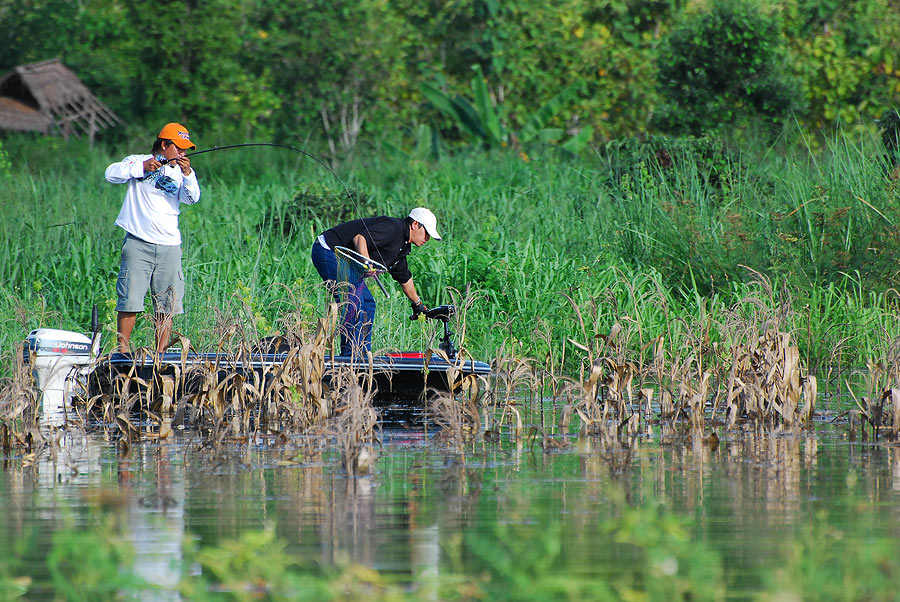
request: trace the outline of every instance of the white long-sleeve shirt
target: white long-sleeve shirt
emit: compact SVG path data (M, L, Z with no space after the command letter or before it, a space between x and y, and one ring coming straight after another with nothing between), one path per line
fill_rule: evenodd
M167 245L180 245L182 240L178 224L181 203L193 204L199 201L200 190L195 171L186 177L177 165L166 164L155 172L145 175L142 163L153 155L146 154L126 156L122 161L108 165L105 174L106 180L114 184L127 183L127 189L122 207L115 223L133 236L154 244Z

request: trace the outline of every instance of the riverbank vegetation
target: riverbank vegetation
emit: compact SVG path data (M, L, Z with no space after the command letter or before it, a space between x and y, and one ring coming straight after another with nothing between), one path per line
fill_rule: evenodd
M468 452L507 480L519 470L495 465L490 455L503 450L539 463L560 454L579 467L578 484L596 472L621 482L686 473L690 464L630 473L642 440L703 465L712 454L737 459L727 475L748 467L775 467L722 489L783 489L774 502L818 512L825 497L844 521L831 525L826 514L788 524L774 545L753 549L705 546L703 531L719 529L703 512L704 489L685 491L699 525L648 498L610 487L565 496L603 507L605 513L536 508L554 496L461 503L460 513L499 507L486 521L468 518L443 548L441 576L412 583L335 556L324 563L293 555L274 525L230 527L182 548L184 575L173 586L186 598L457 599L513 598L700 599L891 598L898 569L890 532L881 537L888 485L880 480L851 500L856 470L820 496L791 488L809 477L783 468L815 465L818 429L824 421L850 422L837 436L900 439L900 253L898 187L900 12L886 0L751 2L733 0L626 2L418 2L290 3L221 0L165 7L154 1L0 1L0 18L10 35L0 42L0 68L58 56L129 124L84 140L4 133L0 152L0 449L26 472L79 437L112 440L116 458L179 440L217 462L234 451L276 452L271 467L333 471L344 490L324 504L338 521L371 470L389 487L445 493L437 482L400 483L403 454L385 453L370 390L352 373L322 387L321 370L336 319L308 254L317 234L343 220L384 214L402 216L421 204L435 210L443 239L413 250L409 264L427 305L453 303L460 309L452 326L464 356L493 362L490 379L467 378L455 396L437 396L426 405L425 445L464 475L448 479L465 489ZM33 327L87 331L93 305L99 308L103 352L115 349L115 279L123 233L114 224L125 191L104 181L104 167L127 154L147 151L162 122L186 122L201 149L243 142L280 142L317 156L260 146L206 153L192 158L204 194L200 203L182 210L187 313L175 319L175 346L235 356L278 334L293 344L286 378L263 381L197 371L77 398L64 428L39 424L39 400L20 343ZM112 599L153 596L131 567L126 493L104 491L70 527L55 528L47 555L13 512L8 527L17 546L0 570L0 596ZM391 281L389 299L379 293L373 350L435 348L434 324L408 320L410 307ZM590 576L562 545L596 518L603 537L587 542ZM145 313L131 341L148 347L153 329ZM749 580L728 553L762 569ZM765 508L735 504L736 523ZM202 386L188 396L180 386L190 378Z
M333 174L302 154L261 147L227 150L194 158L204 189L204 200L182 212L188 309L176 322L181 347L235 351L252 348L263 336L288 335L305 345L321 338L329 300L307 256L315 236L337 220L376 214L403 215L416 204L434 208L445 239L414 250L410 262L419 290L429 304L453 303L464 309L454 327L467 354L496 363L499 379L485 401L494 405L477 426L483 431L511 427L519 438L530 425L565 434L575 418L581 430L614 419L637 433L653 402L657 418L703 426L704 415L729 427L748 419L768 424L810 424L819 395L854 386L870 427L897 432L889 390L897 388L898 319L895 181L880 140L838 135L820 151L727 146L710 138L659 138L606 145L579 159L550 147L537 148L527 157L495 151L475 151L436 161L424 156L372 156ZM17 342L36 326L86 331L93 304L99 305L105 350L113 349L115 282L121 233L113 225L123 191L102 181L103 167L127 150L102 147L85 154L78 143L13 137L20 177L5 177L11 194L3 237L16 242L1 249L4 369L12 374ZM398 293L387 299L379 298L374 349L423 349L435 346L435 332L423 323L408 321L409 305ZM547 423L539 410L524 419L509 393L525 383L530 391L550 391L569 411ZM260 427L250 416L261 400L241 389L246 408L233 435L252 436ZM149 345L152 328L143 322L134 343ZM123 398L104 410L110 420L122 411ZM323 338L309 352L320 360L328 345ZM574 395L564 382L579 383ZM462 428L451 416L446 425Z
M146 124L184 121L205 147L216 130L280 141L310 141L336 159L367 152L366 143L375 139L403 149L422 139L436 152L474 143L497 148L518 146L534 139L584 148L586 143L654 134L749 133L778 134L786 120L813 131L841 127L863 132L873 120L899 104L900 11L888 0L827 1L813 0L660 0L635 2L570 0L549 4L535 0L505 3L487 0L437 1L276 2L272 0L213 0L175 7L163 21L153 0L0 1L0 18L9 34L0 41L0 72L31 62L58 57L137 133ZM120 141L119 130L99 134Z
M465 347L477 357L492 357L505 343L506 352L520 357L559 356L582 327L587 338L607 333L615 322L629 319L641 322L640 345L646 345L680 318L705 316L701 338L722 343L721 328L736 304L768 282L768 312L781 315L797 343L803 364L817 373L832 367L857 367L888 358L896 329L900 213L894 198L897 184L877 140L840 135L819 152L775 152L767 147L731 149L709 138L655 139L602 146L590 156L578 159L540 148L527 159L506 153L472 152L434 162L424 157L390 157L372 154L337 173L349 188L315 162L299 154L264 148L235 149L198 156L194 162L204 188L203 202L182 211L188 308L175 327L197 346L217 345L221 325L236 317L250 339L284 331L325 312L326 297L307 255L316 235L339 220L380 214L403 215L414 205L433 207L446 238L414 250L410 260L418 287L429 306L474 296L466 314ZM123 190L102 180L104 166L130 151L125 145L85 153L80 143L24 137L7 138L6 148L16 148L16 172L3 175L7 195L0 262L1 341L5 358L32 327L87 329L93 303L99 305L106 343L114 339L114 294L121 232L113 225ZM428 342L422 322L408 323L408 305L399 294L380 298L375 347L416 348ZM579 320L574 308L591 304L592 314ZM147 343L147 325L138 331L138 343Z

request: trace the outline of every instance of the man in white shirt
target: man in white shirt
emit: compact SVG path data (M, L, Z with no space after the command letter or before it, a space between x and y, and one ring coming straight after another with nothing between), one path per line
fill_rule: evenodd
M169 342L173 315L183 313L184 277L182 266L181 235L177 224L181 204L195 204L200 198L199 184L185 152L196 147L191 141L187 129L179 123L170 123L162 128L150 154L131 155L107 167L105 174L107 182L128 185L121 210L115 223L126 231L122 250L120 270L117 282L117 326L119 351L129 352L130 337L138 314L143 311L145 294L150 290L155 314L156 352L164 352Z

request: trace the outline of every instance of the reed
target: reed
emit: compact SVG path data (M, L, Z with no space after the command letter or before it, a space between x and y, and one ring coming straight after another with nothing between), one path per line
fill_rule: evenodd
M187 364L186 358L192 344L186 337L179 335L182 357L181 365L163 369L156 354L145 348L137 349L132 355L135 361L130 370L96 370L91 374L85 394L73 402L79 423L87 429L96 424L117 426L114 434L126 448L142 438L164 438L171 434L173 425L188 426L197 430L211 443L252 440L271 433L304 433L323 429L349 397L345 394L348 380L342 375L336 375L329 386L325 385L325 355L337 324L336 307L330 306L328 315L319 319L315 329L301 339L260 340L256 335L238 327L242 322L220 316L216 326L221 330L215 362ZM259 370L245 371L238 368L273 345L286 352L282 362L261 365ZM138 376L137 365L148 357L154 361L153 379L145 380Z
M861 394L857 394L849 379L845 381L848 393L855 403L860 415L869 430L863 432L867 437L870 432L873 439L884 437L892 441L900 440L900 337L888 335L889 344L883 359L870 361L864 370L859 371L864 384ZM856 426L851 419L851 434L855 433Z
M6 454L14 448L35 448L39 450L43 448L45 439L39 427L40 394L34 385L34 381L28 368L24 361L23 346L19 344L16 349L14 370L11 376L0 379L0 446Z
M708 426L731 430L748 426L785 429L808 428L812 424L818 398L818 378L808 372L792 334L798 314L793 311L788 290L778 290L760 273L755 283L744 287L745 297L730 307L698 297L699 310L683 318L668 313L667 300L658 287L652 295L643 293L644 280L614 282L627 297L610 303L610 296L591 300L583 306L568 298L577 320L569 340L569 360L579 362L578 377L562 376L550 360L543 363L519 355L517 347L504 344L494 364L495 372L480 397L482 408L480 420L474 421L473 400L464 396L455 404L441 398L436 412L442 425L457 440L478 437L477 425L482 423L485 435L506 432L511 439L534 438L539 432L545 449L555 447L547 433L571 434L598 439L601 450L617 449L619 439L628 449L628 439L657 423L671 426L682 425L700 439ZM643 302L653 303L663 313L646 324L624 312ZM548 425L545 406L548 391L551 407L562 406ZM606 333L599 326L616 315L620 312Z
M599 360L603 379L612 373L645 373L653 363L656 380L690 372L698 384L710 370L710 386L724 379L737 314L752 307L743 301L760 273L788 296L783 324L806 375L817 376L827 392L830 377L886 358L891 345L884 333L897 332L895 240L890 225L900 220L890 199L895 187L872 141L837 135L820 150L752 148L736 151L714 141L655 140L602 147L594 157L574 159L536 150L529 161L499 153L461 155L434 163L373 156L337 169L351 190L350 197L335 178L308 159L270 149L208 153L194 161L203 185L204 200L182 212L187 284L186 314L174 324L198 349L217 348L224 334L210 324L210 316L228 314L243 341L294 333L298 340L311 335L330 300L307 256L314 237L336 219L403 212L422 203L435 208L447 240L415 250L410 259L417 286L430 306L449 301L457 290L474 295L460 343L474 356L508 362L509 382L561 388ZM12 375L14 346L32 327L45 326L85 331L92 304L100 306L106 351L114 344L114 287L121 233L113 224L123 191L102 181L104 166L129 151L105 147L88 154L77 144L19 136L11 143L21 150L22 177L10 180L3 190L7 218L0 225L6 245L0 247L0 371ZM379 301L373 349L428 348L434 333L405 319L409 307L399 294ZM515 424L521 408L505 403L506 392L482 391L482 402L497 405L504 424ZM626 340L615 353L600 345L617 324ZM151 321L142 319L134 336L136 346L151 344ZM630 401L625 390L625 412L636 406L641 389L633 387ZM669 408L664 387L656 386L653 399ZM670 389L672 404L689 393Z

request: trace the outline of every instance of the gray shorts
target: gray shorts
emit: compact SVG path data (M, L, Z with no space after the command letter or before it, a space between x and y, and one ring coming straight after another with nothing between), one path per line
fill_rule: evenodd
M144 300L149 288L151 294L155 313L176 314L183 314L184 278L182 267L182 251L180 245L157 245L126 234L121 253L121 263L116 288L118 299L116 311L138 313L144 311Z

